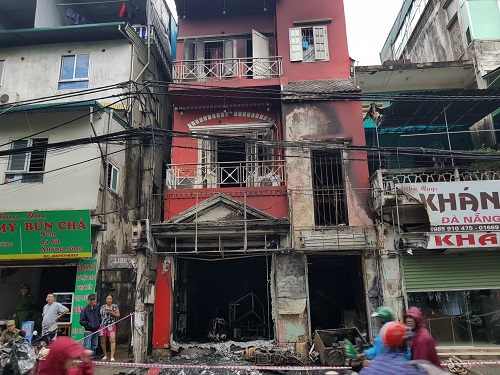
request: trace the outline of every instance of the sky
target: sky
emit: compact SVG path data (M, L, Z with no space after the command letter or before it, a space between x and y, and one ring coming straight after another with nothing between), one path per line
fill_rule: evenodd
M350 57L356 60L356 64L361 66L372 65L380 65L381 61L379 55L404 0L344 0L345 16Z
M381 63L379 54L384 44L404 0L344 0L344 4L350 57L356 60L356 65L378 65ZM172 11L175 9L174 0L167 0L167 3Z

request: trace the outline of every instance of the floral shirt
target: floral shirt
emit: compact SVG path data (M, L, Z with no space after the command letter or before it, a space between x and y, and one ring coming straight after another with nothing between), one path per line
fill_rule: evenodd
M101 306L100 311L102 313L101 317L102 315L101 327L106 327L115 323L116 322L116 318L112 316L108 313L108 311L112 311L114 312L118 310L118 306L116 304L112 304L112 306L109 310L106 305Z

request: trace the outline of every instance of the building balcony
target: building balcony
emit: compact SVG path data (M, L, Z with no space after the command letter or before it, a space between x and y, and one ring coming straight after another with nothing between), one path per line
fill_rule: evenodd
M180 60L174 62L174 82L197 82L218 81L236 79L265 79L278 78L283 75L282 66L282 57L253 58L248 58L209 59L201 60Z
M261 187L284 186L284 170L285 164L283 160L277 160L273 161L233 162L227 162L196 164L172 164L167 168L166 177L166 185L168 189L194 189L223 188L248 187L252 188Z
M166 172L166 190L164 195L165 207L164 220L167 220L185 211L218 194L224 194L277 218L288 217L287 193L284 178L284 170L285 164L283 160L274 161L242 162L226 162L199 164L174 164L169 166Z
M372 207L375 213L379 214L385 220L403 225L408 224L421 224L428 223L428 217L423 204L409 194L405 192L402 185L411 186L418 184L470 181L479 181L500 180L500 170L488 169L475 170L470 168L458 168L439 168L389 169L379 169L371 176L371 189ZM420 187L423 185L416 185Z
M170 40L165 32L165 29L159 21L156 21L151 26L143 25L135 25L131 26L137 35L147 47L148 43L155 51L162 63L163 68L167 70L169 77L171 74L170 70L172 65L172 53ZM147 56L140 56L144 63L147 63ZM157 18L153 18L154 21ZM147 34L149 29L149 35Z

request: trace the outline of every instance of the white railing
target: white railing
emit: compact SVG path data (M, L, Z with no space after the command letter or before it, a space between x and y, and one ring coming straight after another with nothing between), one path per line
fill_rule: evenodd
M417 168L413 169L392 169L394 170L381 169L377 170L371 177L371 185L372 199L379 200L386 198L393 198L396 193L396 184L403 184L437 182L468 181L493 180L500 180L500 170L476 170L468 168L444 168L440 169L434 168Z
M276 161L238 162L228 162L197 164L173 164L168 167L166 172L166 185L168 189L192 189L209 188L232 187L249 187L280 186L284 185L284 160L278 160Z
M250 78L257 79L282 77L282 57L270 57L268 58L241 58L219 59L191 60L180 60L174 62L174 82L193 81L219 80L231 78Z

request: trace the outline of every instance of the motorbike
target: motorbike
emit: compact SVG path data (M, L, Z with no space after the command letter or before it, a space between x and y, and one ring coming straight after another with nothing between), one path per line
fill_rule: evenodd
M2 375L28 375L35 369L36 361L36 354L33 348L25 338L19 338L21 339L9 341L11 348L3 347L0 350L0 365L2 369Z
M55 330L48 332L44 335L39 336L37 330L33 331L32 346L34 347L37 352L42 349L48 346L55 339L57 332L57 330Z

